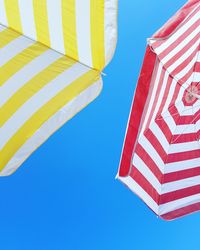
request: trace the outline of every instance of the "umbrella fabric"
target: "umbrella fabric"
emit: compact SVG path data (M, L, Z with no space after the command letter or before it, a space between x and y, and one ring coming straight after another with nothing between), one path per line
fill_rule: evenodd
M117 30L117 0L49 0L0 0L0 23L17 31L32 39L40 42L53 49L95 69L102 70L110 61L114 52L116 42Z
M39 1L35 0L6 0L0 2L0 121L0 176L11 175L27 158L33 152L67 121L98 96L102 88L101 71L111 59L115 49L117 26L117 1L113 0L105 1L83 0L55 0L51 1L43 0Z
M148 46L143 66L139 80L133 103L124 145L120 167L117 177L142 199L157 215L167 220L170 220L200 210L200 2L196 1L190 1L152 38L148 40Z

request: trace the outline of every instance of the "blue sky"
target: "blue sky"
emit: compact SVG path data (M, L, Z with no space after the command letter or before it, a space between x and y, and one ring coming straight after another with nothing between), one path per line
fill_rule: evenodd
M116 53L113 61L105 70L104 89L100 97L68 123L54 135L38 150L33 154L13 176L0 179L0 249L5 250L134 250L158 249L167 250L200 250L199 228L200 214L195 214L173 222L166 222L159 219L133 194L119 182L115 180L127 121L133 94L144 55L146 43L146 38L151 36L180 7L184 4L185 0L168 1L148 0L119 0L119 39Z

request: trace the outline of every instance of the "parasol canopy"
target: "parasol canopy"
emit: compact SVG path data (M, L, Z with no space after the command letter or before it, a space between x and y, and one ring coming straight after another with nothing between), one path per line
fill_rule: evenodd
M200 4L199 0L191 0L167 23L152 38L148 39L148 45L144 62L135 94L127 130L119 171L117 177L122 182L135 193L159 216L167 220L171 220L200 210Z
M0 0L0 116L0 176L11 175L24 161L36 149L67 121L97 97L102 89L101 71L110 61L114 53L117 36L117 0L21 0Z

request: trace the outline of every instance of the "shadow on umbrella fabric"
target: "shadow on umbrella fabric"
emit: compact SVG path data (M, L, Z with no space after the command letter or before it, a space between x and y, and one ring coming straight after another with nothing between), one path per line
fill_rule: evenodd
M120 166L117 178L136 194L159 216L167 220L171 220L200 210L200 4L199 0L191 0L166 24L153 37L148 40L148 45L141 73L135 94L127 129Z
M98 96L102 88L101 70L110 62L115 50L117 35L117 0L88 0L84 1L80 0L55 0L49 1L43 0L39 1L35 0L28 1L24 0L18 1L5 0L0 2L0 117L0 175L4 176L12 174L25 160L28 156L42 144L45 140L68 120Z

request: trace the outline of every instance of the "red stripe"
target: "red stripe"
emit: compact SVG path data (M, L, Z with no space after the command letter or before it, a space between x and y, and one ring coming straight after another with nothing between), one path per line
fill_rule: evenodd
M179 121L178 119L177 125L194 124L196 123L196 117L200 115L200 109L195 115L189 116L180 116Z
M197 140L197 136L196 133L189 133L185 134L179 135L174 135L173 138L173 144L182 143L192 142Z
M200 192L200 183L199 185L193 186L186 188L184 188L180 190L178 190L164 194L163 193L160 197L159 204L160 205L173 201L194 195L199 194Z
M197 203L187 206L181 208L165 214L160 216L162 217L161 218L165 219L166 220L171 220L176 219L183 216L194 213L195 212L200 211L200 202L197 202Z
M170 154L169 153L166 161L166 163L170 163L184 161L193 159L198 158L200 158L200 149L196 149L198 150L193 150L185 152L182 152Z
M151 79L154 69L154 67L156 59L156 55L151 51L149 47L148 46L146 53L143 66L141 72L137 88L135 94L135 98L132 106L130 118L127 132L123 150L120 166L119 173L119 175L123 177L128 175L131 165L132 153L136 142L143 113L145 108L145 104L147 101L147 99L150 87Z
M200 62L196 62L195 68L195 72L200 72Z
M163 182L164 184L176 181L181 180L188 178L199 176L200 176L200 165L199 163L199 167L194 168L190 169L183 170L171 173L165 174L163 180Z

